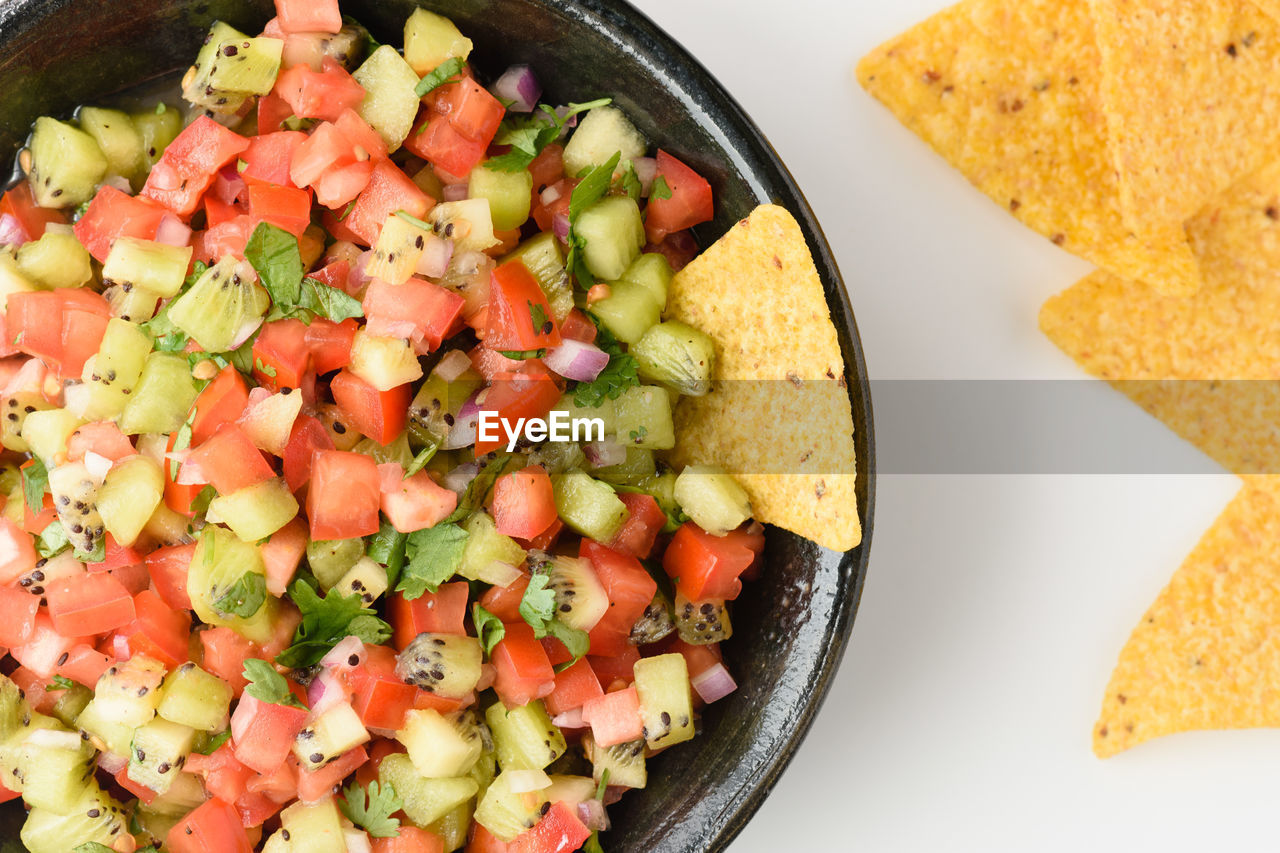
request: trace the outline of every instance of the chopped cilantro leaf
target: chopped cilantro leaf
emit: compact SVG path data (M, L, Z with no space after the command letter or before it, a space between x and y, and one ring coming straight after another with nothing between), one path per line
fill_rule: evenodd
M336 323L352 318L362 318L364 314L361 302L343 291L325 284L313 278L303 279L299 307Z
M256 699L265 703L305 708L290 690L286 679L272 665L261 659L248 658L244 661L243 676L250 682L244 692Z
M224 616L236 616L247 619L257 613L265 603L266 597L265 577L255 572L245 572L238 580L215 598L212 603L213 609Z
M515 454L500 454L484 465L459 498L458 505L454 512L444 519L445 524L455 522L466 517L477 507L483 504L497 479L513 461Z
M24 499L27 507L33 515L38 515L43 509L44 496L48 488L48 474L47 469L40 457L33 457L30 464L21 470Z
M493 647L505 637L505 627L499 618L485 609L477 602L473 607L472 614L477 636L481 643L486 655L492 654Z
M574 402L577 407L594 408L602 404L605 399L616 399L626 390L639 384L638 373L638 362L634 357L623 351L615 337L602 327L598 327L596 345L610 354L610 361L596 378L588 383L579 383L574 390Z
M400 820L391 816L403 808L403 803L389 783L380 783L375 780L369 782L367 791L356 782L344 787L338 804L342 812L352 823L368 832L370 836L377 838L391 838L399 836Z
M542 305L529 300L527 303L529 309L532 327L535 334L544 334L549 333L548 323L550 322L546 312Z
M256 271L263 286L268 292L274 305L283 308L297 305L301 295L301 287L304 271L297 238L277 226L262 222L255 228L245 248L244 255Z
M611 103L611 99L605 98L581 104L570 104L562 116L546 104L539 105L539 110L528 116L510 116L504 120L495 141L499 145L511 146L509 152L490 159L484 163L486 169L505 172L516 172L526 169L543 150L561 136L568 121L573 117L588 110Z
M405 221L425 231L433 231L433 226L429 223L414 216L403 210L397 210L395 215Z
M415 89L415 94L420 98L442 85L461 72L465 64L464 60L456 57L450 57L421 79Z
M259 372L266 376L273 378L277 376L277 370L273 367L264 363L261 358L255 358L253 363L254 371Z
M672 192L667 182L663 176L660 175L655 178L650 197L663 200L671 198Z
M620 159L620 152L616 152L608 161L592 169L572 191L569 216L571 225L582 212L604 197L612 183L612 178Z
M634 201L639 202L642 194L642 186L633 163L631 161L627 161L621 175L620 186L623 192Z
M534 570L519 606L519 612L523 620L533 628L535 637L540 639L548 634L547 623L554 619L555 605L555 597L554 590L548 588L549 575L542 571Z
M503 356L509 359L516 360L529 360L543 357L546 353L545 347L540 349L520 351L499 350L498 352Z
M366 552L366 556L387 568L388 588L395 588L406 558L406 550L407 536L397 530L384 517L378 532L370 537Z
M397 591L403 592L406 600L415 600L428 591L434 593L440 585L453 577L460 565L469 535L466 530L453 523L440 523L435 526L409 534L406 546L407 564L404 568Z
M203 746L195 750L197 753L204 755L210 755L214 752L231 738L231 732L229 729L211 737Z
M52 679L52 689L63 690L69 689L75 686L75 682L65 676L59 675L54 675Z
M405 479L406 479L421 471L426 465L435 455L438 449L438 445L433 442L419 451L405 471Z
M39 535L36 542L36 549L40 557L49 558L68 548L70 542L66 532L60 521L55 520L48 524Z
M567 669L587 654L589 647L589 637L587 632L568 626L556 618L547 623L547 633L562 642L573 657L571 661L561 664L555 668L557 672Z
M355 636L369 644L381 644L391 637L391 627L372 610L366 607L358 595L345 595L332 587L322 599L305 580L299 579L289 589L290 596L302 614L302 621L295 632L292 645L277 657L277 663L296 668L314 665L335 645L347 636Z

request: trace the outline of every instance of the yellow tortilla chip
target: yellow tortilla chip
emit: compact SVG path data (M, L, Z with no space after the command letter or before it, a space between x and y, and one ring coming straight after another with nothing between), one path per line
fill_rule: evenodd
M876 49L858 65L860 83L981 190L1023 222L1057 244L1125 278L1144 281L1166 294L1189 294L1199 287L1199 273L1185 234L1178 225L1139 240L1125 223L1120 207L1120 188L1109 152L1107 122L1101 104L1101 62L1087 0L965 0Z
M699 328L716 342L713 391L706 396L682 398L675 413L677 443L672 459L679 464L719 464L734 475L750 497L755 517L836 550L852 549L862 540L857 501L852 415L839 345L819 276L798 224L784 208L768 205L759 207L672 279L667 316Z
M1094 732L1093 748L1098 757L1107 757L1159 736L1190 730L1280 726L1280 482L1275 478L1246 478L1246 485L1210 529L1139 623L1123 650L1108 687Z
M1188 220L1217 193L1266 163L1272 156L1280 136L1280 89L1274 85L1276 67L1280 67L1280 25L1247 0L1090 0L1102 65L1102 104L1107 117L1109 147L1118 175L1125 222L1141 237L1161 237Z
M1237 473L1280 473L1280 291L1276 284L1280 263L1280 162L1252 174L1219 198L1187 225L1206 281L1203 288L1190 299L1164 298L1147 288L1100 271L1046 302L1040 314L1041 327L1048 337L1094 375L1107 380L1227 468Z

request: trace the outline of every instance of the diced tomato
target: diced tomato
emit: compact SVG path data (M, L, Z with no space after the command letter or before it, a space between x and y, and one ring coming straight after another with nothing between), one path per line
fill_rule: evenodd
M568 216L573 189L578 183L577 178L565 178L548 187L536 196L531 213L539 229L544 232L552 229L557 215Z
M555 716L583 706L587 701L603 695L603 690L597 677L589 662L584 658L555 674L555 690L545 698L546 708L551 715Z
M234 423L248 405L248 389L245 380L233 366L228 365L199 393L193 407L197 414L193 417L191 441L193 446L198 446L208 440L223 424Z
M188 611L170 608L155 591L145 590L134 596L134 607L137 615L135 621L117 631L117 636L124 637L132 656L140 654L161 661L170 669L188 660L191 629L191 619Z
M689 677L694 678L705 672L718 663L723 663L723 656L719 648L719 644L699 645L688 644L677 638L672 643L669 650L674 653L678 653L685 657Z
M585 702L582 708L582 720L591 726L593 737L600 746L608 747L639 739L643 734L643 725L640 715L637 689L632 687L595 697Z
M291 491L296 492L310 481L312 469L312 459L315 452L334 449L334 444L328 432L319 420L310 415L300 414L294 423L283 456L283 472L287 483Z
M304 65L296 65L281 72L277 78L273 93L284 99L291 107L294 115L298 117L334 121L345 111L359 106L365 96L364 88L338 64L331 60L324 64L324 71L316 72Z
M560 386L544 367L539 363L529 364L516 373L501 373L496 376L483 401L483 410L496 412L499 418L513 424L522 419L545 418L558 401L561 393ZM478 440L475 446L475 454L482 454L505 445L507 440L498 429L499 435L496 439Z
M133 600L119 580L106 573L87 573L54 580L45 587L49 611L55 630L65 636L79 636L105 633L134 621L136 614Z
M274 392L287 388L295 389L300 387L310 364L310 351L306 341L307 326L300 320L289 318L264 324L253 345L254 367L254 378L261 385Z
M642 251L646 253L656 252L662 254L667 260L673 272L678 272L690 263L698 254L698 246L691 233L687 231L678 231L667 235L661 242L647 244Z
M350 262L344 259L339 259L331 262L319 269L308 273L308 277L352 295L352 288L349 282L349 276L351 267ZM317 372L321 373L328 372L317 368Z
M506 587L498 586L493 586L481 596L480 604L486 610L504 622L520 622L519 606L527 589L530 578L528 572L521 568L522 575Z
M469 842L464 853L509 853L510 846L493 835L481 825L473 822Z
M423 218L436 202L419 188L408 176L390 161L382 160L375 165L368 182L349 212L340 221L335 217L326 217L325 225L336 237L358 243L367 247L375 243L388 216L401 209L415 218Z
M301 613L289 600L281 601L272 629L270 638L264 643L254 643L255 657L266 660L272 660L292 644L296 630L301 622ZM299 686L295 692L301 698L305 698L305 691Z
M531 539L522 539L518 540L526 550L536 550L551 551L564 528L563 522L557 518L550 524L546 530Z
M376 464L372 458L358 453L324 449L313 456L312 480L308 490L307 509L312 539L325 540L350 538L371 535L379 530L379 476Z
M469 603L469 586L464 580L440 585L435 593L425 592L417 599L409 600L401 593L393 594L388 603L388 618L394 630L394 641L398 649L403 649L419 634L424 632L448 634L462 636L466 634L464 623Z
M764 547L764 534L735 530L724 536L716 536L706 532L692 522L686 522L674 535L663 556L663 568L683 595L691 601L710 599L734 600L741 591L740 575L750 567Z
M225 743L207 756L196 753L189 755L184 767L185 771L200 776L208 793L212 796L227 803L234 803L247 789L247 781L254 775L254 771L242 764L236 757L231 743Z
M108 319L96 313L66 306L62 315L62 352L58 364L59 373L66 378L81 377L84 365L90 357L97 353L106 330Z
M298 787L298 797L304 802L316 802L332 794L334 789L349 775L353 773L368 760L368 754L364 746L358 746L317 770L307 770L299 767L297 771ZM295 756L290 756L290 762L296 761Z
M284 99L274 94L268 94L258 98L258 129L261 134L272 134L280 132L294 132L285 130L284 123L292 114L292 109Z
M378 133L351 107L340 112L334 122L335 126L355 144L373 159L385 159L388 155L386 143Z
M293 577L300 563L308 542L306 525L301 519L295 518L275 533L270 536L267 542L259 547L266 571L266 586L269 593L278 597L282 596Z
M23 179L0 195L0 215L7 214L13 217L21 228L26 240L37 240L43 235L48 224L57 223L61 224L66 222L65 214L57 210L40 207L36 203L28 180Z
M657 175L664 180L670 191L670 196L666 198L651 196L646 207L646 234L652 243L661 243L668 233L684 230L701 223L710 221L714 218L713 195L711 186L703 177L678 159L660 149L657 154Z
M87 687L93 688L101 677L114 661L98 650L85 643L78 643L65 653L65 658L60 655L56 669L57 673Z
M228 255L243 259L246 246L258 223L255 219L245 214L235 218L197 234L192 243L194 258L211 264Z
M390 647L365 645L366 656L364 661L346 676L352 692L352 706L365 726L372 729L397 730L403 726L405 712L413 708L419 689L399 679L395 672L396 664L395 652Z
M387 391L379 391L348 370L342 369L332 380L330 389L336 403L342 413L345 422L367 437L383 445L389 444L403 432L407 423L408 407L413 395L411 384L400 385Z
M340 369L349 365L351 348L358 325L354 318L337 323L317 316L307 328L305 338L306 344L311 354L312 367L317 374L326 374ZM326 282L332 286L341 286Z
M436 99L436 110L445 114L454 128L465 138L481 143L486 147L491 143L498 130L506 111L500 101L471 77L463 76L457 81L439 88Z
M482 346L475 346L468 354L474 369L489 383L494 382L500 374L517 372L523 369L533 369L533 364L542 365L541 360L531 359L524 361L508 358L495 350Z
M34 633L36 616L40 603L40 598L17 586L7 584L0 587L0 646L7 648L23 645L31 640Z
M119 237L132 237L149 240L154 238L158 227L166 212L164 207L147 198L133 197L109 185L103 185L98 190L85 212L75 224L74 231L76 237L96 260L104 263L112 245Z
M340 31L343 23L337 0L275 0L278 24L284 33L326 33L335 34Z
M378 465L380 483L381 509L396 530L402 533L410 533L434 526L450 515L457 507L458 494L439 485L425 469L405 478L405 469L396 462Z
M493 514L498 532L504 535L526 539L532 539L546 530L558 518L550 477L541 466L531 466L518 471L502 475L495 483L493 497Z
M500 699L509 707L515 707L550 694L555 688L554 672L543 647L534 636L533 629L523 621L505 624L505 637L496 644L491 655L491 660L497 671L494 687Z
M229 423L218 428L214 435L190 452L184 465L195 465L220 494L226 495L245 487L273 478L275 473L244 430L237 423Z
M34 569L38 558L32 538L16 524L8 518L0 518L0 583L7 585L18 580L21 576Z
M402 824L398 836L391 838L377 838L373 839L372 847L373 853L445 853L445 847L443 839L439 836L426 830L409 825Z
M150 804L159 796L157 792L129 778L127 765L113 776L118 785L141 800L145 804Z
M290 177L290 163L297 148L308 136L300 131L264 132L250 138L248 147L239 157L246 165L240 174L247 181L255 180L282 186L294 186ZM260 100L260 112L267 98ZM290 108L286 104L286 117Z
M579 849L591 835L591 830L578 818L575 807L563 802L555 802L536 826L516 837L508 847L509 853L570 853Z
M492 273L487 327L483 341L487 347L501 351L525 351L558 346L562 339L553 319L549 303L543 291L522 261L516 259L500 265Z
M594 343L598 330L594 324L581 309L573 308L560 327L562 338L576 340L587 343Z
M260 774L248 780L245 792L262 794L276 803L285 803L297 797L297 769L296 765L286 761L270 774Z
M593 655L588 655L588 660L601 684L606 690L614 689L634 683L634 665L641 657L639 650L636 646L627 644L621 652L615 655L604 657Z
M247 684L243 671L245 658L254 657L254 650L251 642L230 628L224 627L204 629L198 634L203 648L202 665L205 670L229 682L238 696Z
M223 127L206 116L200 116L183 130L166 149L151 171L140 195L158 202L181 216L188 216L196 210L201 197L211 184L221 168L231 162L249 146L249 140Z
M608 596L610 605L603 618L589 633L592 654L606 656L619 654L626 651L631 630L657 592L657 584L636 558L610 549L593 541L584 539L580 546L580 556L589 560Z
M240 817L242 826L248 829L259 827L281 810L283 805L274 801L265 795L246 791L234 803L236 810Z
M92 639L72 636L64 636L55 630L52 620L47 613L42 612L37 614L33 632L29 641L21 646L15 646L10 649L10 655L23 666L44 678L51 678L56 672L59 660L76 646Z
M365 293L363 304L369 334L387 337L405 338L415 342L424 342L428 353L438 348L461 314L464 304L464 298L456 292L416 277L411 277L401 285L395 285L376 279L370 283Z
M463 178L485 159L488 143L469 139L456 129L446 116L427 112L411 130L403 145L406 149L444 171Z
M469 694L465 697L454 699L441 696L423 689L417 689L414 701L414 708L419 710L428 709L435 710L442 714L448 714L456 712L475 703L475 692Z
M290 167L290 176L295 186L302 187L314 184L329 170L354 163L358 159L350 140L330 122L326 121L316 126L307 138L296 148Z
M564 147L558 143L552 143L544 148L529 165L528 169L533 179L533 189L535 193L561 180L564 176L564 168L563 159Z
M311 197L306 190L255 181L249 185L249 214L253 217L277 226L295 236L301 236L311 222Z
M64 357L72 368L98 349L105 327L103 319L111 317L110 308L105 299L92 291L80 288L15 293L8 295L5 318L6 339L19 351L39 358L70 378L70 371L61 368ZM73 336L68 347L68 335Z
M246 693L242 695L231 719L235 757L244 765L260 773L271 773L289 756L296 735L304 728L308 715L307 710L291 706L263 702Z
M204 196L203 202L206 220L206 228L210 229L231 222L240 216L246 214L245 205L227 202L220 199L211 191Z
M627 519L608 544L611 549L626 554L643 559L650 555L657 537L667 522L667 516L652 495L641 493L619 493L618 497L629 510Z
M211 850L220 853L252 853L253 847L236 807L216 797L208 800L182 818L168 833L165 840L166 849L175 853L206 853Z
M93 452L114 462L135 455L137 451L129 439L119 429L114 421L97 421L80 426L69 436L67 444L67 461L82 461L87 452Z
M191 604L186 586L188 570L196 545L190 544L162 547L148 554L145 559L145 564L152 579L153 586L159 596L169 607L179 610L190 610Z

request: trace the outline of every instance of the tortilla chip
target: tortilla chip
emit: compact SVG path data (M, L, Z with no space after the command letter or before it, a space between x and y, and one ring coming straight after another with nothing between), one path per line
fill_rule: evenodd
M860 83L982 191L1024 223L1057 244L1125 278L1147 282L1165 294L1189 294L1197 289L1201 278L1184 232L1177 225L1139 240L1125 224L1120 205L1120 188L1108 150L1108 128L1101 102L1101 62L1087 0L965 0L875 50L858 65Z
M669 293L667 316L700 328L716 342L713 393L681 399L674 416L678 443L672 457L677 464L718 464L733 474L750 497L755 517L836 550L852 549L862 540L855 489L856 471L851 410L839 345L819 276L798 224L784 208L762 205L673 278Z
M1280 482L1275 478L1246 478L1245 486L1201 540L1133 632L1108 686L1094 734L1093 749L1099 757L1108 757L1150 739L1180 731L1280 726Z
M1122 210L1129 226L1142 238L1161 237L1195 215L1213 196L1270 160L1280 137L1280 89L1274 85L1275 68L1280 67L1280 24L1246 0L1090 0L1102 64L1102 104L1107 117L1109 149L1119 175Z
M1049 300L1041 310L1040 325L1049 338L1094 375L1107 380L1227 468L1237 473L1280 473L1280 290L1275 283L1280 267L1280 162L1259 171L1219 197L1188 225L1206 282L1200 292L1186 300L1162 297L1141 285L1099 272Z

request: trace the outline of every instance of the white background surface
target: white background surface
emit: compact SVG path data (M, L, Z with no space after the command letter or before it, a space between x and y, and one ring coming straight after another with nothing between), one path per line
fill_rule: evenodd
M1237 488L1233 477L909 477L881 475L869 578L848 654L818 723L777 789L731 852L796 851L1274 850L1280 731L1189 734L1154 742L1104 763L1091 756L1090 733L1111 668L1130 629ZM940 0L633 0L705 63L757 120L797 177L831 240L850 290L873 379L1076 378L1081 374L1037 330L1037 310L1046 297L1076 281L1089 268L1025 229L966 183L855 84L851 66L866 51L946 5ZM1115 417L1146 418L1117 396Z

